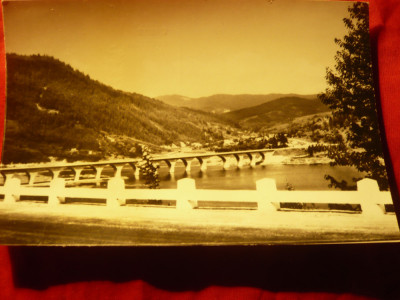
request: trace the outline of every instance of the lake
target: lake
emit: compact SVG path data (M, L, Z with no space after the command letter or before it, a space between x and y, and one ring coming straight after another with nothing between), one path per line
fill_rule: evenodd
M161 167L159 172L160 184L160 188L177 188L177 180L184 178L191 178L195 179L197 188L206 189L256 189L256 181L265 178L275 178L278 190L285 190L289 184L296 190L329 190L328 181L324 179L324 175L328 174L334 177L339 181L344 180L350 185L356 186L352 179L363 177L363 174L357 171L354 167L342 166L335 166L333 167L328 164L302 165L296 164L272 164L253 167L254 168L246 167L239 169L222 170L221 166L209 166L206 172L202 172L198 169L194 169L190 174L186 173L184 167L177 165L174 174L169 174L167 167ZM141 180L128 180L127 185L133 187L137 187L145 183Z

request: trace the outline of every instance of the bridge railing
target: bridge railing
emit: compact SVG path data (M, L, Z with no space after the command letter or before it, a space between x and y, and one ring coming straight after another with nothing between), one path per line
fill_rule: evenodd
M256 190L208 190L196 188L194 179L185 178L177 181L177 189L126 189L124 180L120 178L113 178L108 181L107 188L99 188L67 187L64 179L58 178L51 181L49 187L34 187L23 185L17 177L7 180L4 186L0 186L0 196L3 195L3 204L17 205L22 198L27 199L37 197L47 197L48 205L59 205L65 203L67 198L100 199L109 207L116 207L123 206L130 200L169 200L176 203L176 210L190 210L201 207L201 202L228 203L257 204L252 207L263 213L275 213L285 207L284 203L289 204L296 208L306 205L314 205L317 211L319 206L336 205L332 210L338 210L337 205L357 207L353 212L369 216L383 216L386 212L385 207L392 204L390 192L384 191L379 191L376 181L369 179L364 179L358 182L356 191L286 191L277 190L275 180L266 178L256 182Z

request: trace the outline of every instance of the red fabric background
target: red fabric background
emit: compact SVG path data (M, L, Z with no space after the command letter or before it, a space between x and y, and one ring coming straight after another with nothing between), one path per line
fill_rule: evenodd
M266 290L261 287L246 287L245 283L240 285L228 287L211 285L201 290L193 291L184 287L178 292L165 290L154 286L139 277L119 283L115 283L109 280L99 281L93 281L89 278L85 281L66 283L51 286L43 290L38 290L21 287L16 287L13 278L13 264L9 254L13 248L0 246L0 299L91 299L95 298L106 299L203 299L314 299L365 299L367 297L355 294L349 282L349 293L315 292L274 292ZM370 0L370 23L373 49L375 54L373 59L376 67L376 75L380 97L381 110L393 174L392 178L398 187L400 187L400 129L400 73L400 0ZM0 29L0 115L4 116L5 82L5 70L3 34ZM381 270L376 264L372 272L380 272L386 277L386 283L389 277L400 278L397 271L389 275L383 265ZM381 259L379 250L371 253L370 262ZM392 293L398 295L399 291L385 291L386 297ZM400 261L395 259L395 268L400 269ZM400 249L398 244L388 245L394 249ZM0 131L3 132L3 122L0 122ZM315 291L321 291L320 286L315 286ZM379 282L385 290L385 281ZM347 292L346 288L340 290ZM96 249L92 249L94 254Z

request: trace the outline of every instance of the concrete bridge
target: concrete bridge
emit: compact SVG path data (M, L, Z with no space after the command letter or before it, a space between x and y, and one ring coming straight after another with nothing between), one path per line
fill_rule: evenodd
M232 160L228 158L232 158L236 164L236 167L240 169L245 165L244 161L246 157L250 160L249 167L253 167L260 164L264 162L267 156L272 156L274 152L274 149L261 149L259 150L249 150L241 151L223 152L211 153L197 154L193 154L171 157L161 157L152 159L152 161L157 163L164 162L168 165L169 171L171 174L174 173L176 163L180 161L184 164L186 172L190 174L192 167L192 163L197 160L200 165L200 170L204 172L207 170L207 163L206 159L217 157L221 159L223 166L224 170L228 169Z
M127 166L131 167L137 180L140 176L140 159L119 160L95 162L73 163L65 164L49 165L45 164L33 166L6 168L0 168L0 173L4 177L4 182L18 174L26 174L28 181L27 185L34 185L39 174L47 173L51 176L52 180L59 178L62 172L72 172L73 176L69 181L74 183L78 182L82 183L87 182L99 182L103 181L102 174L105 168L110 167L113 169L113 177L118 178L122 177L122 169ZM186 172L190 173L192 169L192 163L197 160L200 165L200 170L204 173L207 169L207 159L215 157L220 159L225 170L229 168L233 160L239 170L245 165L245 159L248 159L251 168L264 162L267 156L272 156L275 149L260 149L258 150L251 150L227 152L194 154L182 155L164 156L154 157L151 161L159 165L164 161L172 175L175 171L176 163L180 161L184 164ZM94 173L94 177L89 179L81 179L81 175L84 170Z

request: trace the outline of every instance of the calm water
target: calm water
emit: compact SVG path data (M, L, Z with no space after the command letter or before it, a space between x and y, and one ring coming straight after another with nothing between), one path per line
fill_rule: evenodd
M177 180L184 178L191 178L195 179L197 188L210 189L255 189L257 180L265 178L274 178L277 183L277 188L283 190L290 184L296 190L329 190L328 181L324 179L324 175L328 174L334 177L339 181L343 180L347 181L349 185L355 185L351 178L363 176L355 168L344 166L338 166L332 167L328 165L323 164L319 165L273 165L257 166L253 168L245 167L240 170L234 169L225 171L219 166L210 166L204 174L196 169L189 174L187 174L182 166L177 166L173 175L168 174L167 168L162 167L160 170L160 188L177 188ZM134 187L143 184L142 180L130 180L126 183Z

